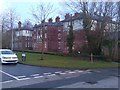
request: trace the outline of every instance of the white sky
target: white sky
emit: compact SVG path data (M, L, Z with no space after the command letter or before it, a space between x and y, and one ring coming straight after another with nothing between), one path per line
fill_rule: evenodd
M14 8L16 12L19 16L20 17L20 21L24 22L24 20L29 20L30 18L30 22L32 18L33 19L32 15L31 14L31 7L38 6L36 5L40 3L38 2L50 2L54 4L54 8L56 9L54 13L50 15L52 16L49 17L53 17L51 18L55 19L55 17L61 15L59 14L63 14L63 13L59 11L62 10L64 12L65 9L66 11L66 8L62 6L61 6L60 2L70 1L68 0L0 0L0 14L3 10L4 11L9 8ZM109 1L111 0L101 0L103 1ZM116 1L120 1L120 0L113 0ZM74 1L78 1L76 0L71 0ZM97 0L93 0L95 1ZM100 0L98 0L100 1L102 1Z
M59 9L59 6L60 2L65 1L63 0L0 0L0 14L3 10L4 11L10 8L16 9L15 10L15 11L19 16L17 17L20 17L20 21L24 22L24 20L29 20L33 19L32 15L31 14L31 8L35 6L35 7L41 2L46 2L44 3L51 2L53 4L55 9ZM53 17L54 20L55 18L55 17L59 15L59 14L58 10L55 10L54 14L51 16L49 17Z

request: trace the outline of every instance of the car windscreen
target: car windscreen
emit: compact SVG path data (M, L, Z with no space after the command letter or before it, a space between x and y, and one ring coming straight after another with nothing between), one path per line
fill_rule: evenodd
M2 54L14 54L14 52L10 51L1 51Z

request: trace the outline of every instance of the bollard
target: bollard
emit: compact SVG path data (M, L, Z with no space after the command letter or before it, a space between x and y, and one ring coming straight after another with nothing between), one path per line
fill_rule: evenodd
M93 53L91 53L91 63L93 63Z
M26 59L26 55L23 51L22 53L22 61L25 61Z

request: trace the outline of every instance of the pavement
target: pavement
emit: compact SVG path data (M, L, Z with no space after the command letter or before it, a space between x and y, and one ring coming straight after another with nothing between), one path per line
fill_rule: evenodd
M101 80L94 84L92 84L84 82L79 82L72 84L58 87L56 88L119 88L118 81L119 81L117 77L109 77L109 78L102 80Z

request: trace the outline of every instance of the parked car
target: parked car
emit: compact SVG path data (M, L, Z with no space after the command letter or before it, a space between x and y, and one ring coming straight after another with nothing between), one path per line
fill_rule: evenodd
M8 49L0 49L0 60L2 64L13 63L18 63L18 57L17 56L12 50Z

